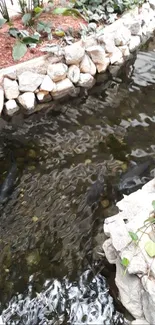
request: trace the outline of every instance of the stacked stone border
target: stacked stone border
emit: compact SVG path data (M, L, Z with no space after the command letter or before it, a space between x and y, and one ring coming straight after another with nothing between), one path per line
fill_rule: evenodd
M95 29L92 23L92 34L85 37L82 37L80 41L64 47L55 46L52 53L33 60L0 70L0 114L11 117L21 111L26 115L28 115L45 108L49 103L52 107L52 101L57 100L66 96L77 96L82 88L90 89L96 83L95 74L103 74L107 70L114 66L121 66L141 44L148 40L155 28L155 0L150 0L139 7L126 13L119 19L112 24L105 27L101 26Z

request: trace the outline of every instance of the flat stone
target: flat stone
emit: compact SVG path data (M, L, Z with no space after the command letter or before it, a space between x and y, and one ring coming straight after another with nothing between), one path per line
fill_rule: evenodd
M49 102L53 99L52 98L49 92L48 91L44 91L42 90L38 92L37 91L36 96L39 102L44 103Z
M41 74L35 73L30 71L26 71L24 72L18 76L19 84L19 90L22 92L34 92L41 84L42 83L45 76Z
M68 69L67 65L63 63L57 63L55 64L49 65L47 71L48 76L55 82L61 81L62 80L66 78Z
M2 87L0 87L0 116L1 114L3 109L4 103L4 91Z
M3 83L5 96L8 100L11 99L15 99L19 96L19 92L18 85L17 81L13 80L11 80L8 78L4 78L4 82Z
M110 63L110 59L107 57L105 57L104 64L99 64L95 65L97 66L97 69L98 73L102 73L106 71Z
M85 54L80 65L80 72L85 73L90 73L93 77L96 73L96 67L94 63L91 59L87 54Z
M105 51L103 47L99 45L95 46L94 46L87 48L86 52L88 53L92 60L95 64L104 64L105 55Z
M109 55L111 65L112 64L119 63L120 59L122 59L122 53L119 48L115 47L114 52L113 53Z
M79 67L78 67L75 65L71 65L68 70L68 72L67 76L71 81L71 82L76 84L79 80L80 76L80 71Z
M81 62L81 60L82 60L85 53L85 50L83 46L82 47L82 42L80 41L81 42L77 42L71 45L65 47L64 50L66 62L66 64L70 65L75 64L75 65Z
M83 87L89 89L87 88L92 88L95 83L95 80L93 76L89 73L80 73L80 78L78 84L78 86Z
M129 48L130 52L133 52L134 51L139 47L140 43L140 36L132 36L129 44Z
M8 100L5 104L5 112L8 116L12 116L17 112L18 112L20 108L19 107L14 99L10 100Z
M19 96L18 99L19 102L21 106L25 109L25 113L28 114L30 114L34 112L35 108L36 101L35 96L33 92L25 92L25 93Z
M119 49L122 53L123 57L128 57L130 54L129 47L126 45L122 46L119 46Z
M131 31L126 27L122 26L120 29L119 28L115 34L114 39L114 41L116 46L122 46L128 44L131 38Z
M53 90L55 86L55 84L48 75L46 75L40 87L40 90L47 91L49 92Z
M51 93L51 94L54 99L58 99L63 97L69 94L74 88L74 86L72 82L67 78L63 80L56 83L56 87L55 88Z

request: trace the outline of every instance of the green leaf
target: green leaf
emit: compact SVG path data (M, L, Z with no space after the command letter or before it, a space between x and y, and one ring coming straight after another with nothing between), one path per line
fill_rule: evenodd
M126 267L129 265L130 261L126 258L125 257L121 260L121 264Z
M138 239L138 238L137 234L133 232L129 232L129 234L131 238L133 241L137 241Z
M34 10L35 14L39 14L44 10L42 8L38 6L39 7L35 7Z
M153 208L155 211L155 200L153 200L152 203Z
M26 44L22 43L21 41L17 41L13 47L13 51L12 56L13 54L13 59L16 61L23 57L27 51L27 47Z
M49 23L45 23L41 21L39 21L37 25L37 31L40 32L44 31L45 32L48 34L51 33L51 27Z
M32 17L31 13L27 13L23 15L22 20L22 21L25 26L28 25L29 25L30 21L31 21Z
M0 27L1 27L5 24L7 20L4 18L0 18Z
M23 43L29 45L27 44L32 44L32 43L36 44L39 43L39 35L35 35L37 36L30 37L32 36L24 37L22 40Z
M11 36L16 37L14 38L18 37L19 31L17 28L10 28L8 32Z
M154 257L155 255L155 242L154 242L151 240L149 240L145 245L145 249L147 253L150 257Z
M71 8L66 8L58 7L53 10L53 14L68 16L72 15L76 16L80 16L81 15L79 11L77 9Z

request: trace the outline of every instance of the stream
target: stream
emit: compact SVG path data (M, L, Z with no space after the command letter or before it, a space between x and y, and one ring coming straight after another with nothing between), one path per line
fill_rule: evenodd
M123 172L134 165L155 157L155 134L154 130L155 112L155 38L152 38L148 44L129 62L122 69L117 77L98 76L98 81L94 88L80 96L65 102L59 102L54 110L49 110L32 115L24 120L19 115L11 122L2 123L0 135L0 184L4 180L11 165L10 152L14 155L18 169L18 178L14 189L8 201L0 207L0 325L7 325L94 324L117 325L126 324L129 316L120 303L114 282L115 268L107 263L103 253L102 246L104 240L103 225L104 219L117 213L116 202L123 197L121 192L119 196L113 190L117 185ZM87 202L88 190L99 177L104 178L105 186L102 198L93 208ZM155 169L153 160L145 179L154 177Z

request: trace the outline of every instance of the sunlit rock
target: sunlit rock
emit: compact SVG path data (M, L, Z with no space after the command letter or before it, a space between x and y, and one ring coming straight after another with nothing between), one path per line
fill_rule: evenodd
M48 91L49 92L53 90L55 86L55 84L54 83L48 75L46 75L40 87L40 90L44 91Z
M3 109L4 101L4 91L2 87L0 87L0 116L1 114Z
M80 63L83 58L85 51L84 47L83 46L81 41L77 42L71 45L65 47L64 50L65 55L66 63L70 65L72 64L76 64Z
M139 47L140 43L140 36L132 36L129 44L129 48L130 52L133 52L134 51Z
M109 55L110 61L111 64L118 63L119 63L119 62L122 58L122 53L120 49L116 47L115 47L114 51Z
M106 71L108 66L109 66L110 62L110 61L109 57L105 57L104 62L104 64L99 64L95 65L97 66L97 69L98 73L102 73Z
M89 73L80 73L80 78L78 84L80 87L90 88L93 87L94 83L95 85L95 80L93 76Z
M119 46L119 49L122 53L123 57L127 58L125 57L129 57L130 54L129 47L126 45L122 46Z
M17 81L13 80L11 80L8 78L4 78L3 86L4 88L5 97L8 99L15 99L19 96L19 92L18 85Z
M90 73L93 77L96 73L96 67L92 60L91 59L87 54L85 54L83 59L80 65L80 71L83 73Z
M89 55L94 63L97 64L104 64L105 55L105 51L103 47L99 45L95 46L92 46L86 49L86 51Z
M68 70L68 72L67 76L70 80L71 82L76 84L79 80L80 76L80 71L79 67L75 65L71 65Z
M16 102L15 100L8 100L5 104L5 113L9 116L13 116L15 113L19 111L19 107Z
M18 97L19 104L25 109L25 113L28 114L32 114L30 113L34 112L34 110L36 102L35 96L33 92L27 92L23 94Z
M131 38L131 33L129 29L127 27L121 26L121 28L117 30L114 37L114 41L116 46L122 46L128 44Z
M74 86L72 82L67 78L64 79L64 80L57 82L55 88L51 93L51 94L54 99L58 99L63 97L69 94L74 88Z
M38 92L37 91L36 96L39 102L48 102L52 100L52 98L49 92L48 91L44 91L42 90Z
M22 92L34 92L41 84L42 83L45 76L40 74L29 71L26 71L24 72L18 76L19 84L19 90Z
M55 82L61 81L62 80L66 78L68 69L67 65L63 63L57 63L55 64L49 65L47 71L48 76Z

